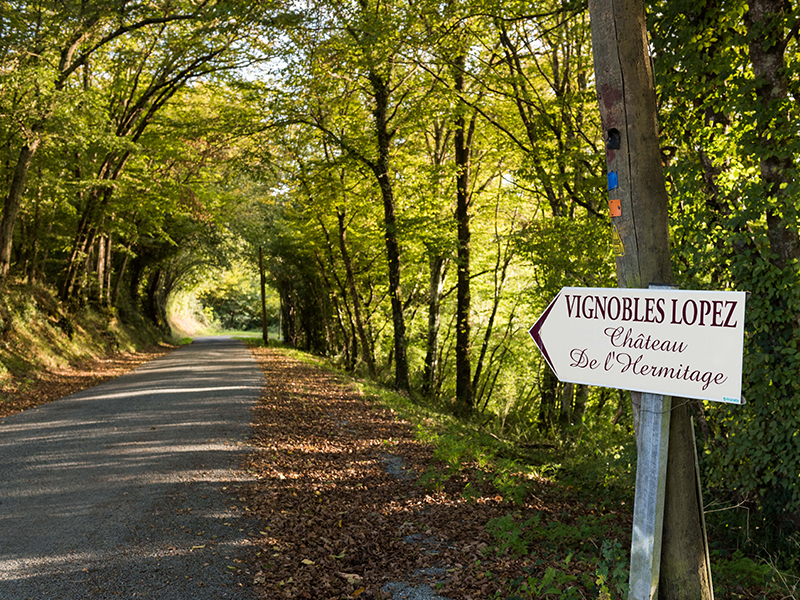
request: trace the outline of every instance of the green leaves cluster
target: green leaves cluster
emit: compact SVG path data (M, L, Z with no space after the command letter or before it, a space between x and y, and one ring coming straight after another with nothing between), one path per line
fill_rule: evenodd
M544 376L544 365L523 333L561 285L603 285L611 280L610 233L603 217L603 159L591 75L588 18L578 7L543 6L540 15L529 15L524 6L503 2L486 5L318 2L298 15L281 40L280 70L273 73L274 85L261 93L275 126L262 134L271 165L282 183L273 187L263 207L270 271L293 318L283 318L287 341L338 357L350 370L373 370L386 381L399 368L397 330L404 325L412 394L447 405L460 393L453 373L459 354L456 317L466 301L471 328L468 355L474 411L504 422L540 423L542 430L554 426L555 406L539 412L536 402L543 386L559 388L549 397L565 397L565 423L585 413L584 397ZM469 268L470 298L456 288L457 271ZM468 208L458 213L459 193ZM391 256L395 236L398 252Z
M251 61L244 47L252 50L262 45L254 32L268 6L259 2L237 8L226 2L198 2L77 2L1 3L0 8L0 150L0 199L3 203L3 223L0 234L0 280L8 276L58 285L62 300L145 312L164 326L165 297L193 270L220 258L215 249L235 193L224 189L228 166L235 157L229 141L240 132L233 119L242 120L241 97L225 75Z

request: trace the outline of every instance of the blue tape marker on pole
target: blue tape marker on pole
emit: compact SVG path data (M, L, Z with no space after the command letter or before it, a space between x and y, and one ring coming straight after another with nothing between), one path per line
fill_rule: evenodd
M612 171L608 173L608 191L618 188L618 177L616 171Z

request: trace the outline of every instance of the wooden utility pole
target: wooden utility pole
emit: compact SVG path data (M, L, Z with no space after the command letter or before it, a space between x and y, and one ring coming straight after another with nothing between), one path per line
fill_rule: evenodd
M644 0L589 0L596 87L606 149L612 244L615 252L618 286L640 288L655 284L672 284L668 229L668 202L658 141L655 93L647 38ZM664 491L652 491L652 497L641 499L637 483L637 495L647 508L652 529L649 545L652 556L646 556L647 548L632 546L631 600L658 598L662 600L708 600L713 598L702 517L702 500L699 496L688 401L675 397L670 403L660 396L642 399L642 394L632 392L640 460L637 470L637 481L649 454L655 462L656 477L664 487ZM668 422L657 426L668 432L668 456L665 476L663 472L663 457L653 456L652 436L639 436L639 409L647 412L641 422L653 431L650 417L654 411L670 411ZM645 577L641 575L642 564L649 562L652 569ZM663 506L663 535L661 528L661 511Z
M265 346L269 346L268 329L268 325L266 315L266 281L263 263L263 247L259 245L259 264L260 282L261 304L262 336Z

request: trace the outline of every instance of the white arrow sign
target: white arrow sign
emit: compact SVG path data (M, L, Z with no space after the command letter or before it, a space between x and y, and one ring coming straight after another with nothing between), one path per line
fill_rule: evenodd
M558 378L563 381L674 396L742 404L741 390L745 303L745 292L733 292L600 288L563 288L530 330L530 334Z

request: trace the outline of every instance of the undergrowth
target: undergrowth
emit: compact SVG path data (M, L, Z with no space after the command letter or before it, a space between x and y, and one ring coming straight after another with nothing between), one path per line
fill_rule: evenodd
M85 308L73 309L63 306L57 299L54 290L40 285L8 284L0 298L0 402L5 394L24 392L42 373L67 369L86 361L122 352L131 352L148 345L154 345L163 339L162 334L140 323L132 327L121 322L113 312L105 309Z

